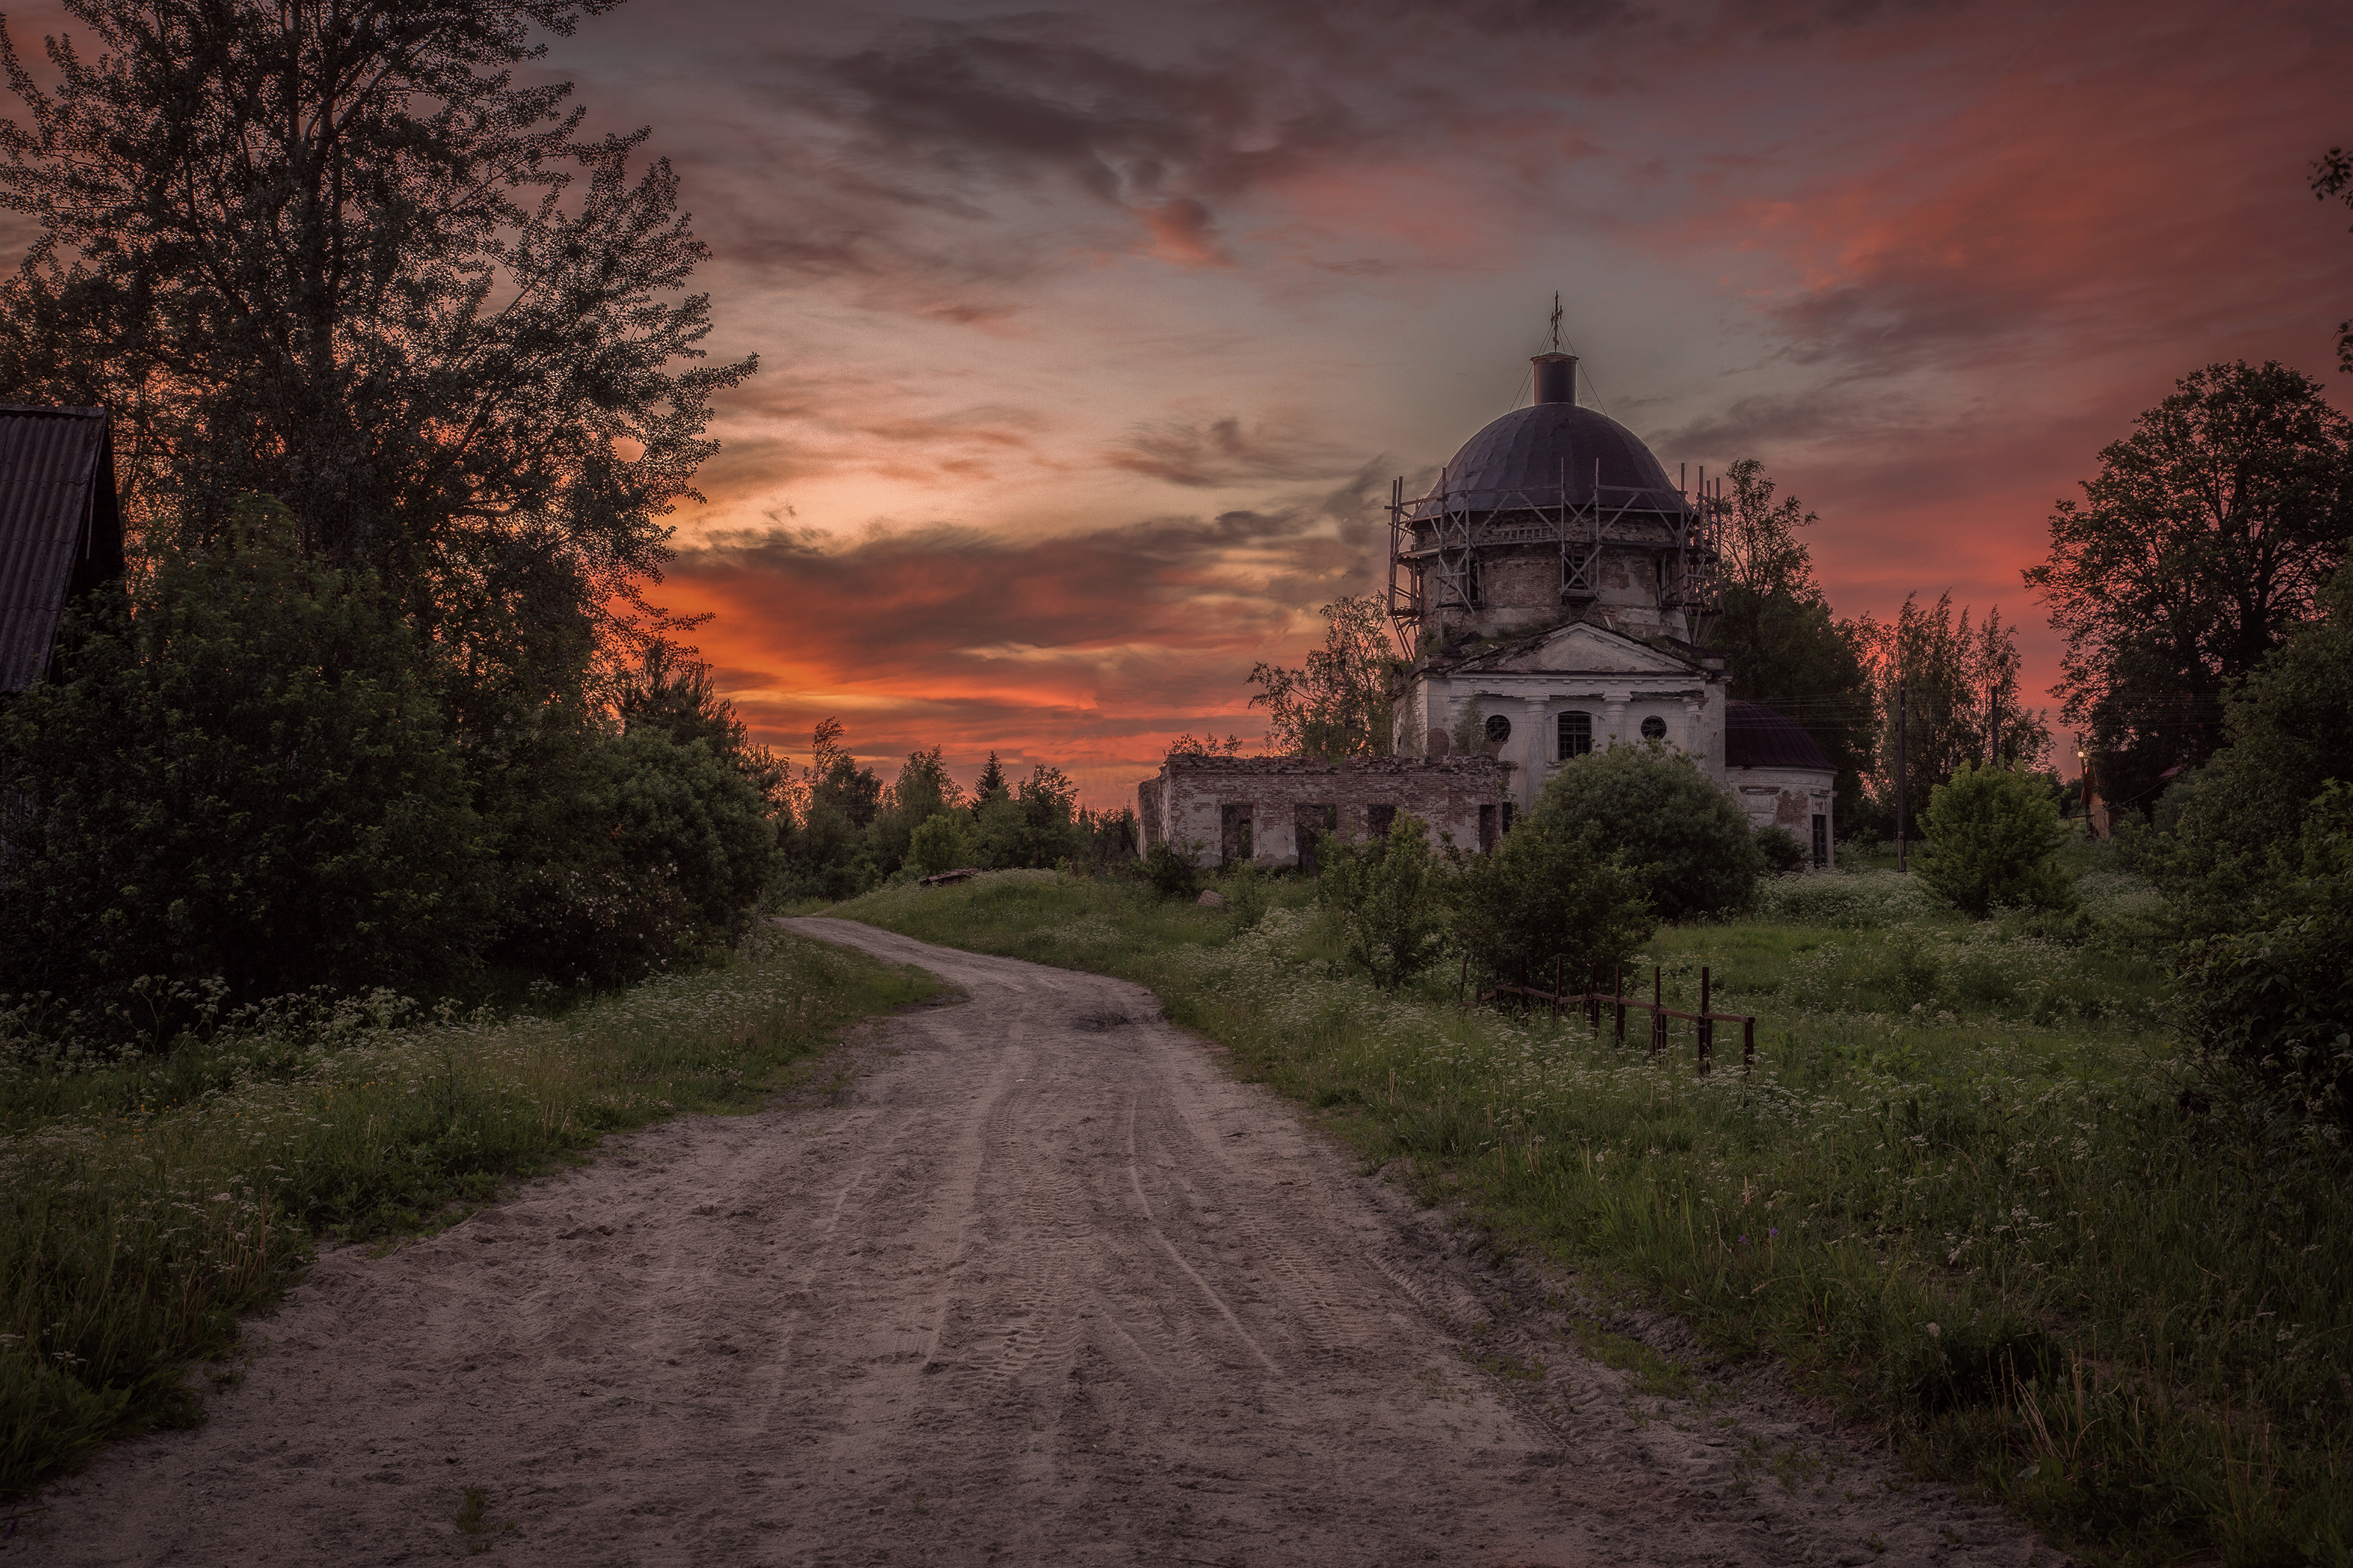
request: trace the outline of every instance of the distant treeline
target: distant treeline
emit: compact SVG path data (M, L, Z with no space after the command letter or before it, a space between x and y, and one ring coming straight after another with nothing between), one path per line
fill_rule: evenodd
M1066 863L1099 873L1134 860L1138 849L1136 816L1131 808L1103 811L1077 805L1077 787L1060 768L1040 762L1024 779L1009 779L994 752L969 793L947 773L939 746L911 752L890 785L848 751L840 721L828 718L812 731L812 763L786 782L778 816L782 836L776 893L785 900L848 898L904 875L926 875L957 868L1053 868Z

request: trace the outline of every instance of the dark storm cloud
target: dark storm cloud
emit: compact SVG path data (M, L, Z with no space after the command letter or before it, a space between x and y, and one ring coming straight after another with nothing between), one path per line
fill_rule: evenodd
M738 626L769 628L796 661L860 679L905 677L935 690L1015 660L1039 666L1109 656L1141 644L1176 651L1246 644L1279 624L1298 605L1334 598L1366 570L1372 536L1366 515L1371 481L1360 474L1317 503L1271 510L1233 510L1208 518L1163 518L1080 534L1026 540L965 527L878 532L848 542L814 531L779 528L723 533L679 554L670 579L727 604Z
M1111 466L1191 488L1204 488L1247 479L1300 480L1327 479L1350 471L1354 460L1343 447L1303 433L1277 427L1245 428L1239 416L1229 416L1204 423L1165 423L1141 427L1103 455Z
M1214 255L1215 203L1300 167L1309 157L1363 145L1371 132L1345 105L1313 82L1285 78L1241 54L1213 55L1176 63L1149 61L1092 41L1081 25L1049 14L977 23L909 23L864 47L800 66L813 89L796 107L832 127L844 140L847 168L887 168L892 174L865 195L873 205L941 205L1011 187L1039 186L1078 192L1108 208L1148 216L1156 238L1201 255ZM836 258L857 259L854 247Z

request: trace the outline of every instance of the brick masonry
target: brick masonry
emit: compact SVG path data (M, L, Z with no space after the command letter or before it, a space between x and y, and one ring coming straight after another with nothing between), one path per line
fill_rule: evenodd
M1503 826L1512 765L1491 756L1394 757L1328 763L1303 759L1171 755L1159 773L1138 786L1138 805L1145 852L1162 841L1199 846L1198 858L1205 865L1220 865L1248 850L1249 858L1264 866L1296 866L1318 827L1357 840L1387 830L1388 814L1402 811L1425 822L1436 842L1449 837L1465 850L1482 847Z

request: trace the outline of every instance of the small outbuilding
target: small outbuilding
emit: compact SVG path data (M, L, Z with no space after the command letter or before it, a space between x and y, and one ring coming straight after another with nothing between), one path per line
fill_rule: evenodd
M1812 867L1827 869L1832 865L1834 837L1832 808L1836 771L1810 733L1790 718L1762 704L1733 699L1725 704L1725 782L1757 829L1777 826L1794 834L1807 847Z
M110 417L104 409L0 405L0 695L12 694L56 674L57 638L65 610L76 599L124 575L123 532L116 489Z

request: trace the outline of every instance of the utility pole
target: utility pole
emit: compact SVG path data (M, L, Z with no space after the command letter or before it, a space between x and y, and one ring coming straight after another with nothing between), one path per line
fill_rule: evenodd
M1898 693L1898 743L1896 793L1896 845L1899 874L1908 871L1906 849L1906 690L1899 678Z

